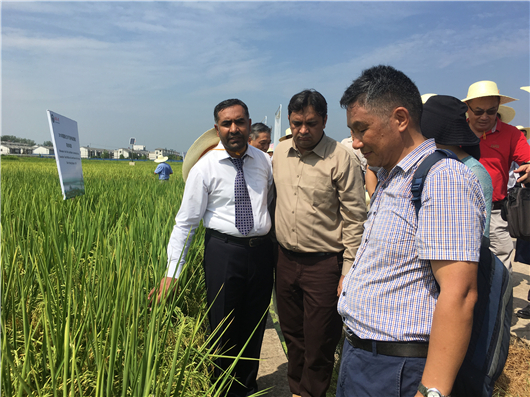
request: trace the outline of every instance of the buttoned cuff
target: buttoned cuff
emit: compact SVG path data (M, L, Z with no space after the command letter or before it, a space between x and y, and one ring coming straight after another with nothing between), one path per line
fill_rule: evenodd
M351 268L353 264L353 261L344 261L342 267L342 275L345 276L347 275Z
M172 262L168 264L166 277L173 278L177 279L179 276L182 270L183 266L183 264L178 264L174 262Z

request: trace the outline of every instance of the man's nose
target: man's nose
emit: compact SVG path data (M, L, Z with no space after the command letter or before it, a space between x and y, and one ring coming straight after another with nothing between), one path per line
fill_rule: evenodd
M364 146L361 140L355 137L353 133L352 135L352 148L355 149L360 149Z
M300 133L304 134L309 132L309 128L306 126L308 125L302 124L299 130L300 132Z
M234 122L233 121L230 125L229 130L231 132L237 132L238 128L237 129L237 124Z

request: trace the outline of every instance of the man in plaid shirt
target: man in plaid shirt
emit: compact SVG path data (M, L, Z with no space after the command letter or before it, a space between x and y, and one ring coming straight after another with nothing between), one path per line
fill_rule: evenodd
M377 176L380 184L373 197L361 244L352 268L345 278L338 306L347 332L337 389L337 396L375 396L384 395L407 396L446 396L450 394L454 380L465 355L470 337L477 292L477 266L486 213L483 195L477 178L465 165L452 159L441 160L432 167L426 179L422 196L422 204L418 217L412 202L411 183L413 174L424 158L436 149L434 140L423 137L420 128L422 104L418 89L407 76L389 66L377 66L364 71L344 93L340 103L347 111L347 122L352 134L354 148L359 148L371 166L382 167Z

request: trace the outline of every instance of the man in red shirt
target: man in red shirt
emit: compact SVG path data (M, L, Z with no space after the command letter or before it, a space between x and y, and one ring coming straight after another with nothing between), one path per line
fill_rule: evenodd
M508 232L507 223L501 219L501 206L507 195L507 188L510 166L513 160L520 166L514 171L521 174L516 182L530 183L530 148L523 134L515 127L502 122L497 116L499 105L518 100L507 96L500 95L496 83L491 81L480 81L472 84L469 88L467 97L463 100L468 106L468 122L473 132L481 139L480 146L481 151L480 162L486 169L491 176L493 187L493 201L491 215L490 231L491 249L501 260L507 268L511 270L510 256L514 248L513 241Z

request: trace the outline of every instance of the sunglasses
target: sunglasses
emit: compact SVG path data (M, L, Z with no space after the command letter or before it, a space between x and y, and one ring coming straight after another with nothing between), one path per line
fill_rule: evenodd
M488 109L486 111L482 109L477 110L473 110L468 104L469 111L470 109L475 115L476 116L481 116L485 113L488 115L496 115L498 111L498 107Z

